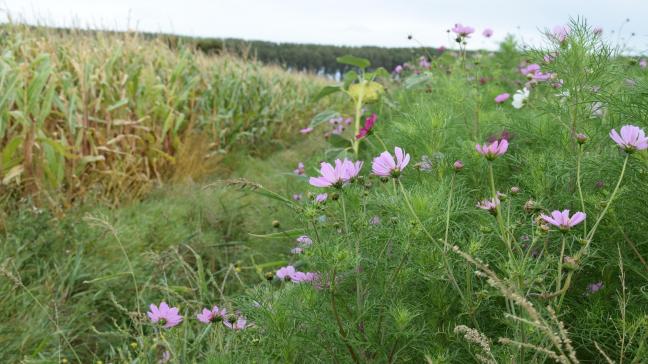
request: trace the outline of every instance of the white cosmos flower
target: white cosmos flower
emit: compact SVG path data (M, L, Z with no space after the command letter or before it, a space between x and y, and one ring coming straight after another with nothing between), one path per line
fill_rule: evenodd
M525 87L521 90L517 90L516 92L513 96L512 106L517 109L519 109L523 107L529 97L530 93L529 89Z

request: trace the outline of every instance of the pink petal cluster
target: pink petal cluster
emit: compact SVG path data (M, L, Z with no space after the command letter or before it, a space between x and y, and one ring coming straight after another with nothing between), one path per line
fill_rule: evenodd
M161 302L159 307L153 304L149 305L150 311L146 313L153 324L161 323L163 327L168 329L173 327L181 323L183 319L179 313L179 309L175 307L171 308L166 302Z
M223 321L223 324L227 327L233 330L242 330L249 326L246 319L242 316L233 316Z
M197 315L197 319L201 322L207 324L215 322L224 321L228 311L224 308L220 310L218 306L213 306L212 310L204 308L201 313Z
M496 214L497 210L497 208L500 204L500 200L497 198L493 198L489 199L483 200L477 203L476 207L488 211L492 214Z
M586 214L582 212L576 212L570 219L569 214L569 210L566 209L561 212L557 210L553 211L550 216L542 214L539 216L546 222L557 227L561 230L566 231L585 220Z
M489 38L493 35L493 30L489 28L488 28L484 29L484 30L482 34L484 37Z
M297 168L293 171L296 175L300 176L304 175L305 171L305 167L303 163L301 162L299 162Z
M291 249L291 253L294 254L300 254L304 252L304 248L311 246L313 243L312 239L306 235L302 235L296 239L298 246Z
M502 103L510 98L510 94L508 93L504 93L500 94L495 97L495 101L497 104L501 104Z
M636 151L644 150L648 148L648 139L645 134L644 130L639 127L632 125L626 125L620 128L620 134L613 128L610 133L610 137L625 151L629 153Z
M365 119L365 123L363 127L356 136L357 139L360 139L368 135L377 120L377 115L373 112L369 117Z
M566 26L557 26L553 28L552 34L555 39L561 43L565 41L570 31L570 28Z
M648 60L647 60L644 58L642 58L639 62L639 64L640 68L644 69L648 67Z
M450 30L459 36L460 37L469 37L475 30L474 28L457 23L457 24L453 25L455 26Z
M425 56L421 56L419 60L419 65L421 68L428 69L430 66L431 65L427 58Z
M508 147L508 139L500 139L502 140L497 140L487 145L485 143L484 145L476 144L476 148L477 152L491 161L502 155L507 151Z
M375 175L382 177L398 177L403 170L408 164L410 160L410 155L405 153L400 147L395 147L394 151L395 153L395 158L386 150L377 157L373 159L372 170Z
M275 274L278 279L282 281L291 281L295 283L308 282L312 282L318 279L318 274L313 272L303 272L297 271L292 265L288 265L290 266L283 267L277 270Z
M336 159L334 168L330 163L324 162L321 163L320 173L321 177L311 177L308 182L315 187L332 187L340 188L343 184L348 182L357 177L362 167L363 163L362 161L353 162L345 158L344 160Z
M315 198L315 202L319 204L320 203L322 203L326 201L328 197L328 194L326 193L321 193L323 194L318 194Z

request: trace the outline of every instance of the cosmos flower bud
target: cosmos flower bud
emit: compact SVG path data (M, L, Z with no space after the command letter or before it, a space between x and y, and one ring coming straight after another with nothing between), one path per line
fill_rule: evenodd
M586 134L582 133L578 133L576 136L576 139L579 145L580 143L581 145L586 143L588 139L588 137Z
M457 172L461 171L464 167L464 165L462 161L460 160L456 160L453 165L454 170Z
M512 195L516 195L520 193L520 188L516 186L512 186L514 187L511 187L510 191Z
M272 222L272 226L275 228L279 228L280 226L280 222L277 220L273 220Z

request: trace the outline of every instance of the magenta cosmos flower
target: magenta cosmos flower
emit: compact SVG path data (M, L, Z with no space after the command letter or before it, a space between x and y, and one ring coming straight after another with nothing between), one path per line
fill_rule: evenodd
M476 207L487 211L494 215L497 213L497 208L500 204L500 200L497 198L493 198L489 199L483 200L477 203Z
M645 134L644 130L639 127L632 125L626 125L620 128L620 135L615 129L611 129L610 136L622 149L628 153L633 153L634 151L648 149L648 139Z
M201 313L197 315L197 319L201 322L207 324L215 322L223 321L227 313L226 309L220 309L215 305L211 310L206 308L203 309Z
M507 151L508 147L508 142L505 138L500 140L497 140L487 145L485 143L483 146L479 144L476 145L476 149L479 154L483 155L486 159L491 161L502 155Z
M484 37L489 38L493 35L493 30L489 28L485 28L487 29L484 29L483 33L482 33Z
M363 138L369 134L369 133L372 129L374 125L377 120L377 115L374 113L372 113L371 116L365 119L365 123L363 127L356 136L356 139L360 139Z
M410 161L410 155L406 153L399 147L395 147L394 151L395 153L395 158L386 150L377 157L373 159L372 170L375 175L382 177L392 177L397 178Z
M566 231L585 220L586 214L582 212L576 212L570 219L569 214L569 210L565 210L561 211L556 210L551 213L551 217L543 214L539 216L546 222L557 227L562 231Z
M294 266L290 265L289 266L283 267L277 270L275 274L278 279L282 280L291 279L291 276L296 273Z
M333 187L340 188L345 183L356 177L359 173L363 163L362 161L353 162L347 159L342 160L336 159L334 168L330 163L324 162L321 163L320 171L321 177L312 177L308 180L310 184L317 187Z
M175 307L171 308L165 302L161 302L159 307L153 304L150 305L150 311L146 313L150 319L152 323L159 324L168 329L177 325L182 322L183 318L179 313L179 309Z
M502 103L510 98L510 94L508 93L504 93L497 95L494 100L497 104L501 104Z
M232 316L222 322L227 327L233 330L242 330L248 327L247 322L247 320L242 316Z
M454 26L451 30L460 37L469 37L475 30L474 28L457 23Z

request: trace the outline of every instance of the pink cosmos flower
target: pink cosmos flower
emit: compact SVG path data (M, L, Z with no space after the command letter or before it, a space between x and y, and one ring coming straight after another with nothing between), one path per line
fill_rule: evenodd
M313 243L312 239L308 236L307 235L303 235L299 237L296 240L298 243L304 246L309 246L313 244Z
M644 130L639 127L632 125L626 125L621 127L620 134L613 128L610 133L610 137L623 149L628 153L632 153L638 150L644 150L648 148L648 139L645 134Z
M321 193L323 194L318 194L315 198L315 202L318 203L322 203L326 201L328 196L328 194L326 193Z
M244 317L240 316L232 316L223 321L223 324L227 327L233 330L242 330L249 326L247 323L247 321Z
M482 33L484 37L489 38L493 35L493 30L489 28L485 28L487 29L484 29L483 33Z
M592 283L588 285L586 290L587 292L587 294L593 294L597 292L604 287L604 285L602 281L600 281L598 282Z
M300 194L293 194L292 199L295 201L300 201L302 199L302 195Z
M306 134L307 134L313 131L313 128L309 127L304 128L300 129L300 133L305 135Z
M639 63L640 68L644 69L648 67L648 60L647 60L644 58L640 60Z
M222 321L226 316L227 312L226 309L220 309L215 305L211 310L206 308L203 309L201 313L197 315L197 319L201 322L208 324L214 322Z
M593 34L596 36L601 36L603 33L603 28L599 26L600 27L595 27L593 30Z
M477 203L476 207L487 211L494 215L497 213L497 208L500 204L500 200L497 198L493 198L489 199L483 200Z
M488 145L484 144L483 146L479 144L476 145L476 149L482 156L486 157L486 159L491 161L502 155L507 151L508 147L508 140L504 139L494 141Z
M460 160L456 160L453 165L454 170L458 172L464 168L464 165L462 161Z
M380 224L381 220L379 216L373 216L370 220L370 224L375 225L376 225Z
M305 169L305 167L303 163L301 162L299 162L297 167L294 171L295 174L300 176L303 175L304 175Z
M279 269L278 269L275 274L278 279L282 280L282 281L287 279L290 280L292 275L296 273L294 266L290 265L286 266Z
M501 104L502 103L510 98L510 94L508 93L504 93L500 94L495 97L495 101L497 104Z
M356 177L359 173L363 163L362 161L353 162L347 159L342 160L336 159L334 168L330 163L324 162L321 163L320 173L321 177L312 177L308 180L310 184L316 187L333 187L340 188L345 183Z
M419 66L422 68L426 69L430 67L430 63L425 56L421 56L419 60Z
M147 314L152 323L160 323L164 328L168 329L177 325L181 323L183 319L179 313L179 309L175 307L171 308L164 301L160 303L159 307L153 304L149 306L150 310Z
M317 273L311 272L295 272L295 273L291 275L291 281L295 283L307 282L311 282L315 281L319 277Z
M403 66L399 65L397 65L394 70L394 71L396 74L400 74L403 70Z
M396 159L388 152L386 151L382 153L377 157L373 159L372 170L375 175L383 177L392 177L397 178L410 161L410 155L405 153L400 147L395 147L395 153Z
M555 39L559 42L561 43L565 41L570 31L569 27L565 26L557 26L553 28L552 34Z
M363 127L356 136L357 139L360 139L368 135L377 120L377 115L374 113L372 113L371 116L365 119L365 123Z
M467 26L463 26L462 24L458 23L454 25L454 27L450 30L459 36L465 38L470 36L470 34L474 33L475 29L471 27Z
M557 227L562 231L566 231L585 220L586 214L582 212L576 212L570 219L569 214L569 210L566 209L561 212L557 210L553 211L550 216L542 214L540 216L544 221Z
M531 64L529 65L521 68L520 71L522 74L528 77L530 77L534 74L540 71L540 65L536 64Z

